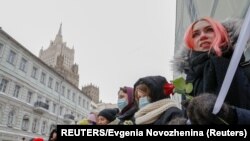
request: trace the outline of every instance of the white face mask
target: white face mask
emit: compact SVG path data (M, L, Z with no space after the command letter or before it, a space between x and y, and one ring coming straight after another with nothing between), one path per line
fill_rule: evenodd
M120 99L118 99L117 105L120 110L120 111L124 109L128 104L128 101L124 98Z
M150 102L147 96L143 96L145 97L141 97L139 100L139 107L140 109L149 104L150 104Z

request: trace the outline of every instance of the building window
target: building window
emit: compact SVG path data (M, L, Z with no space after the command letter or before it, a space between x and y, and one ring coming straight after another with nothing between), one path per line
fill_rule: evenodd
M49 77L48 86L50 88L52 88L53 78Z
M33 121L32 126L32 132L35 133L37 132L38 126L38 119L35 118Z
M46 121L43 121L41 131L41 132L44 136L46 134L47 126Z
M62 96L64 96L65 91L65 87L63 85L62 87Z
M86 107L87 105L87 109L89 109L89 103L88 101Z
M0 84L0 92L1 92L5 93L6 91L7 86L8 82L8 80L4 79L3 78Z
M8 127L12 127L14 125L13 121L14 123L14 110L13 110L9 112L8 117L7 125Z
M63 109L64 108L60 106L59 114L62 115Z
M38 96L37 99L37 101L42 101L42 97L40 96Z
M32 77L36 79L37 77L37 70L39 70L35 67L34 66L32 70L31 77Z
M26 101L27 103L31 103L31 101L33 93L30 91L28 91Z
M7 62L13 65L14 65L15 57L16 57L16 53L15 52L11 50L7 59Z
M18 85L16 85L14 91L13 96L17 98L18 98L18 97L20 90L21 87Z
M70 90L68 88L67 93L67 99L71 100L70 99Z
M43 72L42 71L40 82L43 84L45 84L46 74Z
M81 97L79 95L79 99L78 104L81 105Z
M28 131L29 125L29 119L28 115L24 115L22 123L22 130L27 131Z
M83 107L85 107L85 99L83 99Z
M56 105L57 104L53 103L53 111L51 112L55 113L56 111Z
M72 101L75 102L75 93L73 93L72 96Z
M0 57L2 55L3 49L3 45L4 44L0 43Z
M59 82L56 82L55 89L56 92L58 92L59 86Z
M47 98L45 101L45 102L48 106L50 101L48 99Z
M27 72L26 71L27 60L23 58L22 57L19 69L23 71L23 72Z

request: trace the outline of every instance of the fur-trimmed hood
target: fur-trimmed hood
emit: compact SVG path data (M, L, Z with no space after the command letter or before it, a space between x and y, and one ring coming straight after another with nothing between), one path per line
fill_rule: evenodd
M178 50L175 55L173 62L172 60L173 66L173 70L176 72L183 73L186 67L187 69L188 67L188 60L191 54L191 50L187 47L186 46L184 42L180 45L180 46ZM240 31L241 26L242 24L242 20L240 19L228 19L222 22L223 27L224 26L228 33L230 42L228 47L234 49L236 45L236 42L238 38ZM248 49L250 45L250 41L248 41L247 46Z

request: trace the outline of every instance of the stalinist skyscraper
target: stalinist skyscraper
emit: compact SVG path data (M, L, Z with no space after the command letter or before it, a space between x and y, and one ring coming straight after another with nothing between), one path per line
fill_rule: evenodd
M55 69L57 72L63 76L69 81L77 87L78 87L79 83L78 65L76 64L74 64L74 52L75 52L73 47L71 48L67 47L66 42L63 42L62 31L62 23L56 36L54 41L51 41L49 46L47 49L43 50L43 48L40 50L39 57L42 60L48 65Z

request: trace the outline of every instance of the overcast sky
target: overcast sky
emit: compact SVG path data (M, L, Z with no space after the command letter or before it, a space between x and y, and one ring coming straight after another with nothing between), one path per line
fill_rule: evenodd
M165 76L168 80L172 79L172 73L170 65L170 61L173 57L175 32L175 13L176 6L174 0L78 0L0 0L1 5L0 12L0 27L20 43L37 56L42 46L47 49L51 40L54 40L62 21L62 33L64 42L67 42L67 46L75 48L75 61L79 66L80 82L79 87L92 83L100 88L100 101L111 103L116 103L117 99L117 93L120 86L132 86L139 78L150 75L160 75Z

